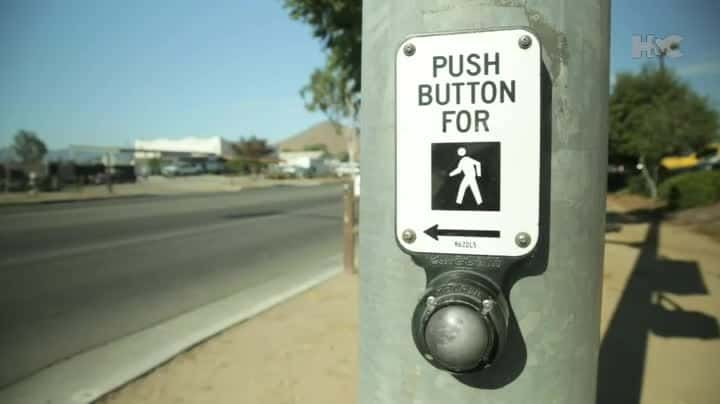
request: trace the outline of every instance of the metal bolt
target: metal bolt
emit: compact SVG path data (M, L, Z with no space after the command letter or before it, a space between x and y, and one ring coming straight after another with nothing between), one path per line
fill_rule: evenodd
M518 43L521 49L527 49L531 46L532 42L532 38L528 35L522 35L519 39Z
M416 50L415 46L411 43L407 43L403 48L403 51L406 56L413 56Z
M496 304L494 300L488 299L486 299L482 301L482 308L481 313L484 315L489 314L487 313L491 312L495 305Z
M431 307L435 305L436 298L433 296L428 296L426 300L427 306Z
M414 231L410 229L407 229L402 232L402 239L407 243L413 243L416 239L416 235Z
M524 232L523 232L516 234L515 240L516 244L520 247L524 248L530 245L531 239L530 235Z

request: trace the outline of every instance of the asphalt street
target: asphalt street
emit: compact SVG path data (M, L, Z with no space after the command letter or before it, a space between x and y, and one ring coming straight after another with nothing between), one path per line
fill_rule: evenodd
M338 263L342 246L342 210L340 186L279 187L218 194L165 197L147 197L20 207L0 207L0 387L10 384L65 358L104 344L293 271L316 271Z

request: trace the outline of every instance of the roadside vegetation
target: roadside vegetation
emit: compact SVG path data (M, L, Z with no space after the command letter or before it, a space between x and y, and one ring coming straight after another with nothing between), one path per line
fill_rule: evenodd
M667 207L672 210L678 210L691 208L708 205L716 202L720 202L720 171L697 171L674 176L661 183L659 190L659 195L661 199L667 202Z
M609 188L620 188L629 193L646 196L658 202L664 202L668 208L677 210L709 205L720 201L720 138L718 113L711 105L708 99L695 92L660 62L660 68L646 67L637 74L623 73L618 75L610 97L609 114L610 120L609 146L610 178L621 173L623 187L609 185Z
M358 115L361 103L360 91L361 87L361 70L362 2L355 0L284 0L284 5L291 18L307 23L312 28L313 36L320 40L326 50L327 57L325 67L314 69L308 83L299 91L308 111L321 111L334 126L338 137L342 134L342 125L347 124L355 130L346 132L346 142L349 162L356 161L355 151L358 140L359 128Z
M611 163L618 162L634 165L645 186L640 185L638 178L630 181L632 191L643 191L653 198L658 197L658 185L664 179L674 174L671 169L664 168L661 163L670 156L689 155L707 148L708 144L718 140L718 113L711 107L708 99L699 95L683 82L670 69L657 69L647 66L638 74L622 73L618 75L610 97L609 114L610 119L609 148L609 159Z

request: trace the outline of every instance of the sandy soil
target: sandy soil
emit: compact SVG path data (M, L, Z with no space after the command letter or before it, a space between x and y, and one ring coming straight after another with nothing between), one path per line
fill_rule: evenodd
M606 235L601 331L603 335L600 357L599 382L599 403L631 403L664 404L691 403L703 404L720 403L720 386L717 382L717 376L720 372L720 335L718 320L720 316L720 244L707 236L693 231L688 222L676 222L673 216L664 220L644 211L653 204L646 200L620 197L608 199L609 221L621 222L621 231Z
M720 372L720 336L717 328L720 315L720 244L684 225L662 222L640 210L648 208L648 201L612 197L608 199L609 220L617 222L619 231L606 234L606 242L601 329L603 336L599 377L599 403L708 404L720 402L720 387L717 377ZM105 403L355 403L357 372L357 277L342 275L221 334L100 400Z
M183 354L139 380L124 387L99 401L105 403L274 403L280 404L303 403L323 404L352 403L356 394L357 366L357 285L355 276L343 274L322 285L273 308L257 317L232 328Z

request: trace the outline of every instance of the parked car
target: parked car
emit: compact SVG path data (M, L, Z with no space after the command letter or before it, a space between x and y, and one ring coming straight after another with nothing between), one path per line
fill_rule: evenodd
M137 177L134 171L134 167L130 166L115 166L111 177L113 183L133 183L137 181ZM93 183L97 185L106 184L108 181L108 174L105 172L100 172L95 174L93 178Z
M698 170L699 170L709 171L720 170L720 158L716 158L714 159L709 159L702 162L698 164Z
M161 173L165 176L169 177L173 176L196 175L200 174L204 171L201 166L184 162L177 163L165 166L161 169Z
M697 153L699 159L698 168L700 170L720 170L720 143L710 145L703 150Z
M355 162L345 162L341 163L336 167L335 172L338 177L347 176L351 176L358 175L360 172L359 164Z
M302 167L296 165L282 164L278 164L276 165L271 165L268 169L266 173L267 178L274 179L286 179L306 177L308 174L308 170Z
M305 168L295 165L279 165L278 167L281 172L286 175L292 178L296 178L305 176L307 171Z
M205 163L205 170L207 173L214 174L220 174L224 172L225 170L225 166L223 162L218 160L210 160Z
M707 146L703 149L697 152L688 153L683 155L671 156L664 157L661 161L661 167L666 171L673 174L700 169L710 170L714 168L720 158L720 143L715 143Z
M8 184L7 189L10 191L22 191L27 189L29 181L27 174L19 170L11 170L11 174L8 182L7 174L3 170L0 174L0 191L4 191L6 189L6 180Z

